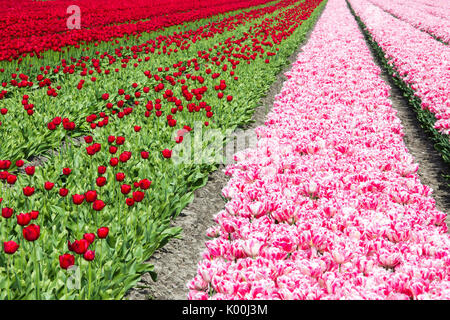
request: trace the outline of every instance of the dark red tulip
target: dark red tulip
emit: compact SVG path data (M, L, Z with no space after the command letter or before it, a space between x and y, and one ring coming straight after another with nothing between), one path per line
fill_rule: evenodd
M24 195L28 197L33 195L35 190L34 187L26 186L28 187L23 188L23 191Z
M30 241L34 241L38 239L40 235L40 228L38 225L32 224L23 229L23 235L26 240Z
M131 186L126 184L123 184L121 187L121 193L124 194L128 194L131 190Z
M16 166L20 168L21 167L24 165L24 161L22 160L17 160L15 164L16 164Z
M2 217L5 218L10 218L13 214L14 210L11 208L2 208Z
M165 148L162 152L163 157L167 159L170 158L171 158L172 152L172 150L166 149Z
M112 144L115 140L116 139L115 136L108 136L108 143Z
M152 182L151 181L147 179L144 179L139 182L139 184L140 188L144 190L147 190L150 186Z
M60 188L59 193L60 196L62 197L66 197L68 194L69 190L65 188Z
M86 201L90 203L94 202L97 198L97 192L94 190L90 190L85 193L85 197Z
M31 213L21 213L15 217L17 218L17 223L22 226L24 226L28 225L31 221L32 218Z
M25 168L25 171L27 175L31 176L35 174L35 167L33 166L29 166Z
M32 220L36 220L37 219L39 215L39 211L35 210L34 210L30 212Z
M110 161L110 165L114 167L118 165L119 161L119 159L117 158L111 158Z
M136 191L134 192L133 193L133 199L137 202L141 202L143 199L145 195L144 192L140 191Z
M116 180L119 181L123 181L125 178L125 174L121 172L120 172L116 174Z
M98 169L98 174L103 175L101 174L105 174L107 168L104 166L99 166Z
M91 261L95 259L95 251L89 250L87 250L84 254L83 256L86 261Z
M48 182L48 181L44 183L44 186L45 190L49 191L54 187L54 183L50 182Z
M97 234L99 238L103 239L107 237L109 233L109 228L107 227L102 227L97 230Z
M83 238L84 239L79 240L75 240L71 245L71 247L72 251L78 254L84 254L87 250L90 244L87 240Z
M82 204L85 198L85 196L80 194L74 194L72 197L73 202L75 205L79 205Z
M106 184L107 180L105 177L101 176L96 179L96 183L98 187L102 187Z
M67 269L75 263L75 259L74 255L73 255L66 253L66 254L59 256L60 267L63 269Z
M85 238L91 245L94 242L95 238L96 237L94 233L85 233L83 236L84 240Z
M126 200L126 204L130 207L134 205L135 202L133 198L127 198Z
M142 159L148 159L149 155L149 152L146 151L142 151L141 154Z
M121 136L118 136L116 139L116 144L119 145L120 145L124 144L125 140L125 138Z
M3 243L4 252L7 254L13 254L18 250L19 246L16 242L11 240Z
M89 144L93 142L93 137L91 136L85 136L84 138L85 142Z
M7 178L7 183L12 185L15 184L16 180L17 182L17 176L11 174L11 176L10 174Z
M104 202L101 200L95 200L93 204L93 209L96 211L100 211L106 206Z

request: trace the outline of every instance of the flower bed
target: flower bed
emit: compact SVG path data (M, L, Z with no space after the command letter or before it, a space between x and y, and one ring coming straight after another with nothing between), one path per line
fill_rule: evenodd
M189 299L448 299L450 295L450 255L450 240L445 222L446 214L437 210L429 187L421 184L416 173L418 166L404 145L402 127L389 100L389 87L380 79L380 70L375 64L357 24L343 0L330 0L310 38L292 69L287 75L289 79L278 96L264 127L257 128L258 147L235 155L237 163L228 167L225 173L232 177L222 193L227 200L225 209L216 215L217 226L211 228L207 235L213 239L208 241L196 276L189 284Z
M380 55L392 70L392 74L400 80L400 86L418 114L419 119L426 130L430 131L434 138L436 146L445 161L450 162L450 142L449 138L450 128L450 104L448 87L450 89L450 48L401 20L397 19L365 0L349 1L356 14L363 24L371 39L379 48L374 49L381 50Z
M378 6L387 12L421 30L426 32L447 44L450 42L450 20L425 12L423 7L427 7L413 2L400 3L396 1L380 0L371 0L369 1Z

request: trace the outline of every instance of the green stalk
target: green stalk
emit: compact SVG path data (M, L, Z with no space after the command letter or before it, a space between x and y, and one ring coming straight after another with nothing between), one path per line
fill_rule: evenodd
M40 300L40 266L37 260L37 244L35 243L33 243L33 257L35 266L36 276L36 280L35 278L36 284L36 300Z

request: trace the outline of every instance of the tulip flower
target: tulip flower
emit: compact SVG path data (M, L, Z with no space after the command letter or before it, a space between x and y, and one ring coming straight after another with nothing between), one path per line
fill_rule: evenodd
M4 252L7 254L13 254L18 250L19 246L15 241L8 241L3 243Z
M40 234L40 228L38 225L32 224L23 229L23 234L24 238L28 241L35 241L39 238Z
M97 234L100 239L103 239L107 237L109 232L109 228L107 227L102 227L97 230Z
M93 203L93 204L92 208L96 211L100 211L107 205L101 200L95 200Z
M60 267L63 269L67 269L75 263L75 259L74 255L68 254L67 253L60 256L59 257Z

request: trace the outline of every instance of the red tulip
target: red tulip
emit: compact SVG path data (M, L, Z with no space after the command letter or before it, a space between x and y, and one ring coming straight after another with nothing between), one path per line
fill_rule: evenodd
M26 174L30 176L34 175L35 171L35 167L33 166L29 166L25 168L25 170Z
M66 197L68 194L69 190L65 188L61 188L59 191L59 195L62 197Z
M98 169L98 174L105 174L107 168L104 166L99 166Z
M74 194L72 197L73 202L75 205L79 205L82 204L85 198L85 196L83 195L78 194Z
M17 167L22 167L24 165L24 161L22 160L17 160L16 163L15 163Z
M111 154L115 154L117 152L118 148L115 146L110 146L109 151Z
M133 198L127 198L126 200L126 204L130 207L134 205L135 202Z
M83 256L86 261L90 261L94 260L95 256L95 251L89 250L85 252Z
M118 136L116 139L116 143L117 145L121 145L125 142L125 138L121 136Z
M111 158L110 161L110 165L114 167L118 165L119 161L119 159L117 158Z
M71 173L72 170L69 168L63 168L63 174L67 176Z
M87 250L90 244L86 239L82 239L80 240L76 240L70 245L72 250L73 251L78 254L84 254Z
M89 144L93 142L93 137L91 136L85 136L84 138L85 142Z
M96 237L94 233L85 233L83 236L84 240L85 238L91 245L94 242L95 238Z
M17 219L17 223L22 226L25 226L29 224L32 218L31 215L31 213L20 213L20 214L16 216Z
M37 219L39 215L39 211L35 210L34 210L30 212L32 220L36 220Z
M147 190L150 186L152 182L151 181L147 179L144 179L139 182L139 184L140 188L144 190Z
M114 137L116 136L108 136L108 143L110 143L110 144L114 142L116 138Z
M149 152L145 151L142 151L141 153L141 157L144 159L148 159L149 155Z
M97 192L94 190L90 190L85 193L85 197L86 201L90 203L94 202L97 198Z
M128 194L131 190L131 186L126 184L123 184L121 187L121 193L124 194Z
M15 241L8 241L3 243L4 252L8 254L13 254L18 250L19 246Z
M7 183L12 185L15 184L16 180L17 182L17 176L11 174L11 176L10 174L7 178Z
M68 254L66 252L66 254L59 256L60 267L64 269L68 269L70 266L74 265L75 261L75 259L74 255Z
M100 211L106 206L104 202L101 200L95 200L93 204L93 209L96 211Z
M120 172L116 174L116 180L119 181L123 181L125 178L125 174L121 172Z
M13 209L11 208L2 208L2 217L5 218L9 218L11 217L13 213Z
M50 190L54 187L54 183L50 182L49 183L48 181L44 183L44 186L45 190L49 191Z
M97 234L99 238L103 239L107 237L109 232L109 228L107 227L102 227L97 230Z
M98 187L103 187L106 183L107 181L105 177L101 176L96 179L96 183Z
M137 202L141 202L143 199L145 195L144 192L140 191L136 191L134 192L133 193L133 199Z
M172 150L166 149L165 148L162 152L164 158L171 158L172 152Z
M35 190L34 187L26 186L28 187L23 188L23 191L24 195L28 197L33 195Z
M30 241L34 241L38 239L40 235L40 228L38 225L32 224L23 229L23 235L26 240Z

